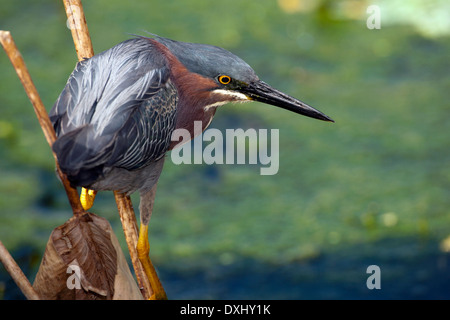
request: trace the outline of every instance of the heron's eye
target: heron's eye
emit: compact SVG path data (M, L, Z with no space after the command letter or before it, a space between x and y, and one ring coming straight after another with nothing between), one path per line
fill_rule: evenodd
M229 76L223 75L221 77L220 75L218 79L220 83L226 85L230 83L231 82L231 78Z

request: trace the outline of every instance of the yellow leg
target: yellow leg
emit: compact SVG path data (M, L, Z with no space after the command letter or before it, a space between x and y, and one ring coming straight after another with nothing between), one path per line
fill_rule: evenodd
M82 205L84 210L88 210L93 206L95 197L97 193L97 191L89 189L83 188L82 189L80 197L80 201Z
M149 300L168 300L165 292L149 257L150 246L148 240L148 225L141 224L137 246L138 257L141 262L149 280L153 293Z

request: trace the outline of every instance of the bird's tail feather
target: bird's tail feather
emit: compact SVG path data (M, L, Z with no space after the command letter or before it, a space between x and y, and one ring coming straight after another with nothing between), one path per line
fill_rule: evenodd
M56 155L62 172L66 174L73 187L79 186L88 187L102 176L104 167L108 156L112 148L109 138L104 136L100 137L94 134L92 125L87 125L64 134L55 141L52 148ZM103 147L99 151L99 146Z

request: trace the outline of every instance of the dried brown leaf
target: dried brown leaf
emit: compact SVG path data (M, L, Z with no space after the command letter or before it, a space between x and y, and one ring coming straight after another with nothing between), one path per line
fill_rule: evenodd
M54 229L47 244L46 250L33 286L42 299L84 299L88 300L107 299L138 299L142 297L131 274L118 242L107 220L90 213L76 215L69 220L65 224Z

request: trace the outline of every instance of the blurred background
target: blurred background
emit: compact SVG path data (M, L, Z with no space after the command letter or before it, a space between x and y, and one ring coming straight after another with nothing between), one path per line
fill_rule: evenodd
M86 17L95 52L99 53L136 34L150 32L177 40L212 44L226 48L247 61L265 82L304 101L333 118L337 123L331 124L296 115L270 106L256 103L220 107L211 126L222 130L229 128L263 128L280 130L280 170L275 176L261 176L257 165L176 165L167 160L158 186L157 199L150 227L151 257L158 270L169 297L173 299L450 299L450 273L450 139L450 3L446 1L326 1L301 0L219 1L192 0L188 2L95 0L83 2ZM0 238L33 283L50 232L72 216L62 187L54 174L54 162L31 105L5 53L0 51ZM44 0L39 1L7 0L0 3L0 29L11 31L47 109L51 109L74 67L77 60L62 1ZM99 193L91 211L109 220L127 255L123 234L112 192ZM22 295L0 265L0 299L23 299ZM381 268L381 290L368 290L366 267L374 264ZM368 29L369 5L377 5L381 11L381 29ZM138 209L138 195L133 195L133 201Z

